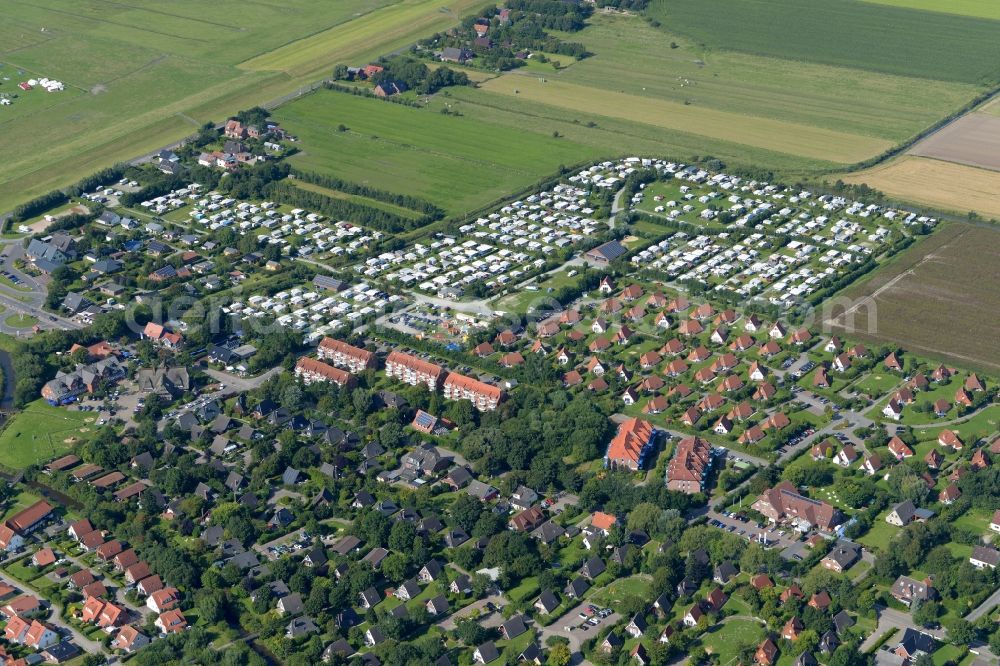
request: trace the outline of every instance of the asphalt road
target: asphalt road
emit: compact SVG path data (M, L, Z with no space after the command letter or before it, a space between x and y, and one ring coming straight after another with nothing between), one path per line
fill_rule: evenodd
M947 634L943 629L935 630L926 629L915 626L909 613L902 611L884 607L877 607L878 621L876 629L860 646L859 651L865 652L871 649L885 633L891 629L900 630L910 628L931 635L940 640L944 640Z
M37 318L40 329L83 329L83 324L46 312L43 308L46 296L46 289L44 283L14 268L14 262L23 256L23 248L20 239L2 241L3 248L0 252L0 269L17 276L29 290L14 289L5 285L0 285L0 304L6 309L0 315L0 332L16 336L31 335L32 327L20 327L8 325L5 320L12 315L18 313Z
M104 651L101 643L89 639L72 627L61 618L62 608L59 604L49 601L52 611L47 622L58 628L63 635L69 635L80 648L91 654L100 654ZM20 590L24 590L34 595L34 591L26 587L24 583L10 576L0 569L0 580ZM37 595L40 599L44 599L43 595Z
M586 631L578 627L585 621L578 616L592 601L586 600L565 613L547 626L539 628L540 643L544 645L549 637L558 636L567 639L572 656L572 664L584 663L580 650L582 642L599 631L601 627L615 625L622 617L617 613L612 613L609 617L602 619L600 624L595 627L589 627Z
M975 622L988 613L994 608L1000 604L1000 588L992 594L982 603L968 614L965 619L971 622Z
M210 393L202 394L199 398L180 407L172 412L172 417L163 417L158 424L158 428L162 430L168 422L174 420L182 414L195 408L199 403L203 404L215 399L222 401L233 395L254 389L260 386L271 377L284 371L281 366L277 366L255 377L244 377L209 368L204 372L217 381L225 385L225 388Z

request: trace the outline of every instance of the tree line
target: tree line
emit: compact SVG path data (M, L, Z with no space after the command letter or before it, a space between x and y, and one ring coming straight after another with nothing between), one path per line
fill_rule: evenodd
M444 211L437 206L420 198L378 189L365 185L348 181L329 175L292 168L290 174L299 180L334 190L375 200L418 211L429 217L429 221L440 219L444 216Z
M264 197L278 202L309 209L323 214L334 219L346 220L381 231L395 233L406 231L421 227L430 221L424 216L414 219L381 209L347 200L336 199L319 193L301 189L287 182L270 182L264 190Z

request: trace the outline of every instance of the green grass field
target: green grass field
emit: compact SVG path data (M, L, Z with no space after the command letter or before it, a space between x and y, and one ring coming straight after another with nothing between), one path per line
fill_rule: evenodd
M717 663L724 665L730 663L737 655L741 646L758 643L765 637L765 628L755 621L745 620L730 620L724 624L712 627L700 640L706 651L718 656Z
M810 158L742 143L735 143L689 130L673 129L632 120L615 115L604 115L594 108L574 108L530 100L523 97L485 89L452 88L448 97L433 97L428 107L438 110L447 104L467 117L503 127L550 134L556 130L566 140L591 147L602 158L617 156L652 155L688 160L695 156L711 155L730 162L780 169L785 173L804 174L835 167L837 163L829 160Z
M299 180L295 180L294 185L298 188L317 193L331 198L344 200L385 211L408 218L416 219L422 215L418 212L404 207L384 202L358 195L350 194Z
M688 104L696 109L710 109L744 117L744 123L763 118L787 124L896 142L907 138L965 102L977 92L976 86L887 74L854 68L735 52L719 47L708 47L674 32L654 28L637 16L596 15L587 29L576 35L595 54L547 78L681 104Z
M898 532L900 528L888 524L885 520L885 514L880 514L877 519L873 522L871 529L864 535L858 539L859 542L870 548L883 552L887 552L890 542Z
M20 491L6 506L2 516L2 520L6 521L14 515L42 499L41 497L33 493L26 491Z
M648 13L671 30L685 34L708 47L915 77L977 84L1000 79L1000 40L996 39L1000 23L976 17L914 10L903 6L889 6L849 0L826 2L817 0L653 0ZM909 5L909 0L899 0L898 5Z
M650 581L645 578L636 576L614 580L604 588L593 595L593 599L601 604L614 607L629 597L635 597L644 598L649 594Z
M875 4L960 15L1000 20L1000 5L993 0L949 0L945 3L938 0L864 0Z
M852 389L861 393L879 397L885 394L898 385L902 383L902 378L888 372L876 369L860 379L854 382L851 386Z
M39 322L36 317L18 312L8 315L4 320L5 325L15 328L30 328Z
M23 411L16 414L4 427L0 435L0 462L8 468L22 469L30 465L53 458L69 450L77 443L88 437L88 433L92 432L92 427L88 425L94 418L86 413L48 406L42 399L29 404Z
M322 89L278 109L274 117L290 131L297 135L302 152L290 158L294 165L305 170L331 174L344 179L426 199L454 214L462 214L516 191L556 171L558 167L597 157L598 152L572 141L538 133L494 126L472 118L445 115L435 112ZM349 129L340 133L334 129L341 123Z
M70 183L114 161L131 158L193 133L202 122L222 120L228 114L284 96L325 76L336 62L363 63L453 24L473 6L472 0L359 0L349 3L319 3L303 0L280 3L243 3L227 0L207 4L196 0L175 0L167 5L146 0L123 4L99 0L72 2L65 0L12 0L0 29L0 91L19 92L18 100L0 112L0 131L5 159L0 164L0 209L5 211L20 201ZM41 76L59 79L66 84L65 92L18 91L18 82Z
M680 35L673 27L676 22L663 22L671 29L655 28L640 17L597 13L584 30L564 37L583 42L593 56L574 62L564 59L560 70L526 67L483 81L476 90L454 89L447 101L464 114L515 126L523 125L560 133L575 141L605 148L607 154L659 154L681 157L710 154L722 158L798 174L869 158L912 136L963 105L982 88L964 81L944 81L861 69L852 66L732 51Z

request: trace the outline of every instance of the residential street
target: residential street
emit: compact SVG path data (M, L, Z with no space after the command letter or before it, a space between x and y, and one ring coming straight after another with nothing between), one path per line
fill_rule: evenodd
M940 640L945 640L946 632L942 629L934 630L919 628L915 626L908 612L877 606L878 622L876 629L861 645L859 651L865 652L871 649L885 633L891 629L902 629L909 628L929 634Z
M1000 589L998 589L968 614L965 619L971 622L975 622L988 613L994 608L1000 604Z
M448 631L454 630L457 621L472 614L474 611L478 610L482 613L489 613L485 608L487 603L493 603L497 608L509 602L500 594L492 594L482 599L478 600L456 612L450 615L442 621L436 624L439 627Z
M583 630L578 626L585 621L578 616L592 601L586 600L565 613L547 626L539 628L539 641L544 645L549 637L556 636L562 637L568 640L574 664L585 663L580 652L581 644L592 634L589 632L598 632L601 626L614 625L622 618L618 613L613 613L608 617L602 620L598 626Z
M144 617L154 612L145 605L136 605L126 599L126 591L124 586L120 586L110 579L105 582L109 586L114 586L116 589L115 601L119 604ZM93 572L104 573L88 565L79 558L63 553L64 557L78 566L82 568L91 570Z
M6 271L18 277L29 290L16 289L5 285L0 285L0 304L6 308L0 316L0 332L7 333L16 336L32 332L30 326L25 328L10 326L5 323L6 318L13 314L20 313L38 319L38 326L43 329L83 329L83 324L43 311L43 306L46 296L46 290L43 282L32 277L15 268L14 261L24 255L20 239L0 241L3 248L0 252L0 270Z
M211 393L203 394L196 400L190 402L178 408L172 418L162 417L157 426L161 431L168 422L195 408L201 400L203 404L215 399L224 400L231 396L257 388L273 376L283 372L282 366L277 366L255 377L243 377L207 367L203 372L217 381L225 385L225 389L220 389Z
M62 633L71 635L75 643L88 653L99 654L103 651L101 643L89 639L72 627L61 618L63 608L57 603L50 601L51 614L47 621L60 629ZM36 594L23 583L0 569L0 581L32 594Z

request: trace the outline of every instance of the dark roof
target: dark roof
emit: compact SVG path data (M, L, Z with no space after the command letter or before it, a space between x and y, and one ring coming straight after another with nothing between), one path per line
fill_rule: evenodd
M846 611L842 610L833 617L833 623L838 633L840 633L854 625L855 621Z
M588 251L587 255L593 257L599 257L609 262L614 260L622 256L627 253L627 249L620 243L616 240L612 240Z
M43 652L48 655L58 663L71 659L80 653L80 649L74 644L68 641L64 641L46 648Z
M818 663L814 656L809 651L802 653L794 662L793 666L818 666Z
M589 589L590 583L585 579L579 576L578 576L568 583L564 591L569 595L579 598Z
M597 556L593 556L584 563L580 570L581 574L591 579L595 578L605 571L606 566L603 560Z
M552 590L546 589L541 593L536 601L539 604L545 609L545 612L550 613L558 607L560 603L558 599Z
M501 625L501 629L505 637L509 640L514 638L524 633L527 629L524 623L522 616L518 615L513 616Z
M488 641L477 648L479 653L482 658L484 663L490 663L499 657L499 652L493 641Z
M322 656L324 660L332 661L333 655L339 655L343 657L346 657L355 652L354 648L344 639L338 639L325 648Z
M739 573L738 569L735 566L730 560L725 560L716 567L714 577L716 581L724 584Z
M906 628L898 646L905 650L908 655L913 655L918 652L923 652L927 654L933 653L937 648L936 642L934 638L928 634L923 633L910 628Z
M300 593L291 593L279 599L279 602L282 606L285 613L293 614L301 612L304 606Z

